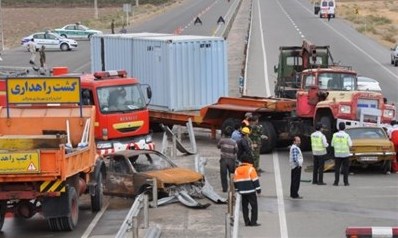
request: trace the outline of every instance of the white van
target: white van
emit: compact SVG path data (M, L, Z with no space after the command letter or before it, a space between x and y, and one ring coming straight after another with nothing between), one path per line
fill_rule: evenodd
M336 8L335 0L321 0L320 7L320 18L324 18L322 17L328 18L328 14L330 18L335 18L335 6Z

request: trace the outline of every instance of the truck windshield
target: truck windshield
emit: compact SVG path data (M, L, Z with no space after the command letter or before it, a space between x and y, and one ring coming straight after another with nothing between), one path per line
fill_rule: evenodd
M352 91L356 90L356 76L352 74L341 73L335 72L337 73L320 73L318 77L319 79L319 88L321 89L334 91Z
M100 109L102 113L125 112L142 109L146 106L145 101L143 94L139 85L121 85L117 86L107 87L98 88L97 90Z

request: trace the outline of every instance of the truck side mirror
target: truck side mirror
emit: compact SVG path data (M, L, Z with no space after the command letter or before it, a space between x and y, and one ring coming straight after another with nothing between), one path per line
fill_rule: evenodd
M148 99L151 99L152 97L152 93L151 88L148 84L148 88L147 86L146 91Z

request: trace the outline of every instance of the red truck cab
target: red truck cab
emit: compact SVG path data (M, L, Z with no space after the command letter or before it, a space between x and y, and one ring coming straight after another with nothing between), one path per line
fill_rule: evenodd
M307 69L301 72L301 84L300 88L297 92L297 105L296 112L297 116L304 118L313 118L313 123L322 122L326 127L330 128L330 132L335 131L339 122L344 122L347 127L359 126L361 113L370 109L374 109L378 111L382 124L389 124L395 116L395 109L394 105L387 104L383 96L380 92L360 91L357 88L357 73L348 68L338 67L332 67L328 68ZM377 123L377 116L365 115L364 121L370 123Z
M95 136L98 154L106 154L122 150L131 149L154 149L154 145L152 139L149 129L149 112L147 108L146 98L142 90L142 86L136 78L127 77L127 72L122 70L118 71L110 71L96 72L93 74L80 75L82 100L83 105L95 105L96 111ZM151 97L151 91L149 85L146 89L148 99Z

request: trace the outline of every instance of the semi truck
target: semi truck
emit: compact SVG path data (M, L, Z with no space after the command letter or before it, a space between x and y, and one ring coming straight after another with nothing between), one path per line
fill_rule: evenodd
M48 78L44 77L36 78L28 77L26 78L7 78L6 83L6 95L7 107L0 107L0 228L2 228L7 213L11 213L18 217L29 218L39 212L47 221L50 229L56 231L71 231L77 226L79 215L79 197L83 194L90 194L92 211L100 211L103 201L103 179L106 174L104 162L97 156L94 138L95 110L93 106L76 105L81 102L80 93L80 79L76 77Z
M52 70L52 78L56 78L68 76L68 75L80 78L82 104L95 106L96 120L94 124L95 128L94 132L97 152L101 155L128 149L154 149L155 146L152 139L149 127L149 113L147 107L148 100L150 100L152 93L149 85L142 85L136 78L128 77L126 70L99 71L92 74L75 74L69 73L68 67L54 67ZM123 104L116 107L109 104L116 104L118 99L124 100ZM5 88L5 81L0 81L0 90L4 92ZM4 94L0 94L0 101L1 105L5 105Z

